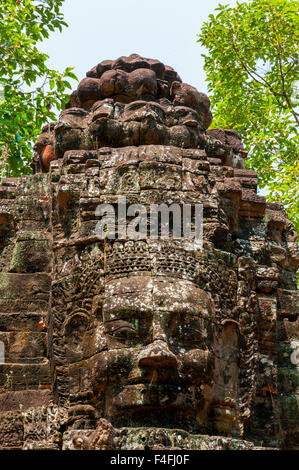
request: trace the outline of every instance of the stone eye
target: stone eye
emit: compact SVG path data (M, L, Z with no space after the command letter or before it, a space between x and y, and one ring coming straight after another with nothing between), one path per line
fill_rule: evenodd
M132 328L126 327L122 327L114 331L114 336L120 339L125 340L135 339L137 336L137 332Z
M135 328L137 325L135 320L134 324L133 324L127 321L118 320L111 322L107 322L106 327L106 331L109 335L114 337L117 340L121 342L125 342L126 343L132 341L136 341L138 338L138 333Z

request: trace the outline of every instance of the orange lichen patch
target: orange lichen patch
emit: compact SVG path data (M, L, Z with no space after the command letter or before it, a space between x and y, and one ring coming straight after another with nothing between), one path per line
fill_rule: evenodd
M48 390L52 391L52 386L50 385L44 385L40 384L39 387L39 389L44 390Z
M44 149L41 155L41 158L43 166L45 171L48 172L50 167L50 162L55 159L55 152L52 146L51 145L47 145Z
M263 389L265 391L267 391L271 393L277 394L277 390L271 386L264 386Z

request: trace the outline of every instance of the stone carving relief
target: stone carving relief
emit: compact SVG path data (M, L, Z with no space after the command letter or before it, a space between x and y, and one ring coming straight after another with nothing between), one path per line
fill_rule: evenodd
M291 361L294 341L298 340L298 321L296 272L299 262L296 235L282 205L271 203L257 193L257 174L245 168L246 152L239 136L234 130L208 129L212 119L208 97L183 81L174 70L158 61L133 55L112 61L103 61L87 73L56 122L45 125L36 143L32 166L34 175L2 181L0 195L0 340L5 346L5 358L0 365L0 448L84 449L214 449L297 448L299 430L297 364ZM175 238L172 225L169 239L144 237L138 240L128 236L101 239L97 235L98 205L109 204L115 209L116 223L121 217L117 211L118 197L125 197L128 204L143 204L147 211L151 204L177 204L178 209L187 204L203 204L203 248L190 247L185 238ZM125 221L133 221L130 213Z

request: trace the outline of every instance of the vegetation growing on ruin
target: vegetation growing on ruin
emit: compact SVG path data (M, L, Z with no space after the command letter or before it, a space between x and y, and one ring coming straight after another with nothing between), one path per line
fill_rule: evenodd
M68 25L64 22L61 7L65 0L1 0L0 5L0 49L1 53L0 72L0 151L1 155L0 168L0 178L4 176L17 176L30 173L30 163L32 156L32 145L40 131L42 125L48 121L55 120L54 108L60 109L62 104L68 99L68 90L72 87L67 79L76 78L70 66L62 72L49 68L47 64L48 55L40 51L41 42L56 30L61 31L63 27Z
M298 73L299 69L298 50L298 33L299 29L298 2L294 0L252 0L238 3L235 8L220 5L204 24L198 37L198 42L206 47L205 62L205 69L214 118L212 127L235 128L242 136L249 153L247 165L259 173L259 187L269 189L268 200L282 202L285 206L289 216L299 230L298 173L299 168L298 151L298 125L299 121L298 108Z

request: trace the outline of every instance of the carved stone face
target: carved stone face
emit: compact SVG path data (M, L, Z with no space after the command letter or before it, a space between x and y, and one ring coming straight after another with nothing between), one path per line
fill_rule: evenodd
M61 261L57 260L58 278L67 279L64 273L70 272L68 302L64 301L59 308L65 317L64 334L65 362L74 428L90 427L102 416L117 426L176 426L184 429L210 431L220 421L219 427L229 433L235 412L234 400L238 386L238 359L221 358L221 351L231 350L229 344L222 344L216 361L215 352L223 329L220 325L223 312L226 318L230 315L236 294L236 275L234 266L219 268L213 259L209 261L207 253L187 249L188 242L185 238L175 240L171 239L121 240L110 240L74 245L66 259L66 251L62 251ZM94 191L95 183L99 183L100 202L113 204L119 196L126 196L127 203L144 204L201 201L206 196L202 184L202 176L196 165L205 168L206 161L186 158L183 151L174 147L142 146L100 151L101 165L99 177L90 174L87 191ZM83 225L87 223L85 233L90 234L96 223L88 221L71 227L71 240L82 240ZM222 372L223 368L236 370L233 375L229 372L224 381ZM59 207L60 196L65 208L65 197L61 189L57 197ZM61 297L61 293L53 291L54 304ZM92 199L86 198L84 203L90 209ZM221 384L214 373L221 370ZM202 155L199 149L187 155ZM217 292L224 290L220 304ZM232 388L234 395L228 397L226 391Z
M299 263L296 234L281 204L266 202L264 197L257 195L257 174L244 166L245 151L237 133L231 130L208 129L212 119L209 98L183 82L174 70L158 61L133 55L112 61L103 61L87 73L57 122L45 125L37 142L32 165L35 175L3 180L0 195L0 448L22 448L143 449L179 449L251 448L262 440L270 447L298 448L299 422L297 407L296 355L293 346L298 339L298 313L296 309L296 273ZM127 217L117 210L116 219L134 222L136 204L148 210L151 204L203 205L203 246L201 251L176 233L173 213L169 238L117 236L103 240L98 237L99 205L108 204L116 208L120 195L132 210Z
M141 275L112 280L106 284L103 308L103 329L99 333L106 344L107 350L101 352L93 358L93 383L95 392L104 390L104 403L105 413L112 418L114 422L128 425L129 421L154 423L161 422L161 413L164 414L165 423L193 424L197 414L204 406L204 386L210 384L212 360L208 347L211 343L211 303L206 293L190 281L156 276Z
M77 270L81 273L78 278L64 276L65 282L77 288L71 290L61 305L65 318L64 332L66 379L70 393L70 414L73 428L91 427L103 416L116 426L174 426L188 430L195 429L201 432L211 432L216 428L221 433L229 434L236 421L239 386L239 336L237 323L223 319L230 317L236 294L236 274L233 267L217 266L213 259L209 261L206 253L184 250L185 239L175 242L171 240L110 241L74 248L69 252L68 262L62 266L65 272ZM54 291L54 299L62 298L61 293ZM223 291L221 302L216 289Z
M51 348L55 394L68 410L68 429L95 429L102 417L118 427L172 427L208 434L240 435L252 426L255 390L259 387L273 388L274 366L259 383L257 361L260 338L268 328L275 330L276 315L264 324L259 311L275 312L279 269L271 264L265 236L279 244L286 238L286 220L275 205L267 207L264 198L256 195L257 180L254 172L243 169L245 152L239 136L235 131L216 129L207 131L211 121L208 98L189 85L183 83L175 71L156 61L133 55L113 61L105 61L89 72L72 95L66 110L61 113L59 121L43 131L35 149L45 172L46 145L54 145L55 157L49 152L50 168L54 255L51 295ZM116 207L119 196L126 197L127 205L141 204L148 209L151 204L203 204L203 251L186 249L186 240L173 238L136 240L129 238L99 240L94 232L98 221L96 210L99 204L110 204ZM275 349L271 341L260 354L271 354ZM276 251L276 257L284 268L283 249ZM294 289L290 276L282 285L284 289ZM259 394L256 404L263 403Z

